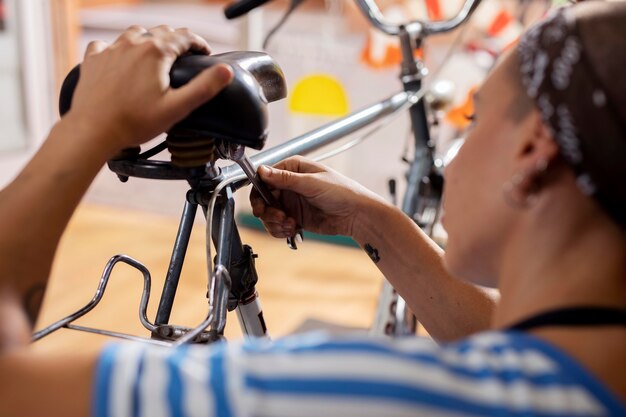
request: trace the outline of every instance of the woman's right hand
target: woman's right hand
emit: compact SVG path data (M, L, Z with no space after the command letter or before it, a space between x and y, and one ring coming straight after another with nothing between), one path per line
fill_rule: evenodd
M270 234L278 238L293 237L298 227L319 234L353 236L353 229L359 216L366 216L369 206L383 201L377 195L356 182L325 166L302 157L298 156L284 160L273 167L261 166L258 171L260 177L273 191L281 203L283 210L268 206L254 189L249 195L254 215L260 218Z

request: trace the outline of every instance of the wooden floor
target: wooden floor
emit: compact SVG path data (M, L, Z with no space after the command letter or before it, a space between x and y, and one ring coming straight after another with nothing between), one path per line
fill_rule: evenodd
M271 239L266 233L242 229L242 241L251 245L260 255L257 261L259 280L258 288L269 330L273 337L290 334L307 319L323 320L344 326L365 328L371 324L374 314L376 299L382 280L377 270L361 250L310 241L304 242L298 251L289 250L283 239ZM153 321L179 220L177 218L100 206L82 205L70 223L59 249L38 326L40 328L76 310L88 302L93 295L105 264L112 255L120 253L127 254L145 264L152 272L152 295L147 316ZM138 318L138 307L142 284L141 273L121 264L115 271L101 303L77 324L147 336L147 332L141 325ZM172 316L171 323L193 326L200 322L206 314L206 269L204 243L204 222L198 221L193 232ZM95 349L110 340L106 337L62 329L32 346L37 350ZM235 315L230 313L226 334L229 339L242 338Z

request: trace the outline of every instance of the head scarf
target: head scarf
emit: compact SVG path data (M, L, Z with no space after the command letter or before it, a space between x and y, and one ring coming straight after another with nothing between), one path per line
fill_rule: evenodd
M535 103L558 145L563 159L573 168L579 188L585 194L593 197L601 206L622 228L626 230L626 2L615 2L595 1L582 3L571 7L557 9L546 19L529 30L521 39L517 49L520 59L522 83L528 95Z

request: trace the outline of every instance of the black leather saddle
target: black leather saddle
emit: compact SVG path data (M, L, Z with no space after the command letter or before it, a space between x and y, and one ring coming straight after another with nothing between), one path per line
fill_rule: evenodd
M199 136L219 139L257 149L263 148L268 134L267 104L286 97L287 90L283 72L276 62L266 53L235 51L211 56L199 55L189 55L178 58L171 68L170 77L170 87L177 88L185 84L203 70L219 63L227 63L233 68L234 76L233 81L213 99L201 106L173 127L169 133L184 132L185 136ZM61 88L59 103L60 115L65 114L70 108L74 91L80 75L80 65L76 65L66 77Z

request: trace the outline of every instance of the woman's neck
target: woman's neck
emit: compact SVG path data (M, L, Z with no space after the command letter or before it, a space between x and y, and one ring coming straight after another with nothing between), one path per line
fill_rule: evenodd
M494 328L501 328L542 312L558 308L574 306L602 306L626 309L626 245L624 235L607 219L600 218L585 222L553 222L550 228L544 221L524 224L517 229L506 247L501 265L499 284L501 299L493 317L492 324ZM557 230L558 223L564 226Z
M565 307L587 306L612 307L626 310L626 245L623 233L601 215L586 223L582 222L568 224L561 219L552 223L522 225L515 233L506 248L502 264L500 279L501 300L495 311L492 322L493 328L502 329L540 313ZM529 332L548 341L573 357L613 391L626 403L626 380L623 376L623 370L626 366L626 327L618 325L606 326L542 327ZM543 222L552 220L548 216Z

